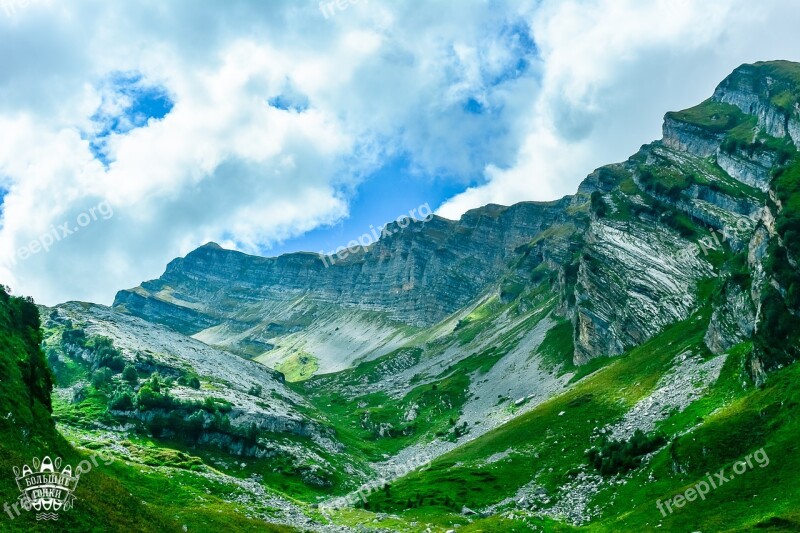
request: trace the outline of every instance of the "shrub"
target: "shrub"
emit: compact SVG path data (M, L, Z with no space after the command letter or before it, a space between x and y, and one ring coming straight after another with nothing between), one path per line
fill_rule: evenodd
M85 347L87 338L86 340L85 332L81 329L75 328L64 330L62 334L62 345L75 345L81 347Z
M654 451L666 443L666 437L661 433L650 436L645 435L642 431L637 429L629 440L604 440L599 447L593 447L587 453L590 464L604 476L608 476L633 470L641 464L641 456Z
M168 408L173 406L173 400L168 393L160 393L161 389L155 390L151 381L149 381L142 385L138 392L137 399L137 405L140 410L144 410L160 408Z
M199 389L201 385L199 378L194 375L188 376L181 376L177 379L178 384L196 389Z
M132 385L136 385L138 382L138 373L133 365L127 364L124 368L122 372L122 376L123 380L124 380Z
M111 339L104 337L95 337L93 340L94 346L92 351L96 355L97 367L106 367L117 373L122 371L125 365L125 361L120 352L115 348Z
M257 396L260 397L262 393L262 389L263 390L261 385L254 385L249 389L248 393L253 396Z
M107 386L111 381L112 373L110 369L106 368L101 368L92 373L91 379L91 383L94 388L99 390Z
M224 413L229 413L232 409L232 404L226 400L218 398L206 397L203 403L203 408L207 411L211 413L217 412Z
M109 402L109 408L113 410L130 411L134 409L133 396L129 390L117 390Z

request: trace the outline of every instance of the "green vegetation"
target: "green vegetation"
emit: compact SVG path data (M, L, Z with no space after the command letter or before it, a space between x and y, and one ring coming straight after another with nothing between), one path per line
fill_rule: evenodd
M318 359L310 354L304 352L300 352L292 355L277 365L276 370L284 374L288 382L293 382L302 381L310 378L315 374L319 367Z
M748 120L748 115L746 115L735 105L719 102L709 99L698 105L682 111L667 113L665 118L701 127L711 132L718 133L725 132L732 129Z
M754 339L758 354L762 354L764 364L768 369L783 365L800 358L800 317L800 272L797 267L797 262L800 257L800 171L800 156L795 156L785 166L778 169L774 174L773 185L780 207L776 206L777 213L775 228L781 238L780 242L773 239L770 243L765 268L779 286L767 285L762 294L762 307L761 320ZM782 339L776 344L775 339Z
M609 476L626 472L639 467L642 461L642 456L653 452L665 444L666 438L661 434L647 436L641 430L637 429L629 440L612 440L604 439L599 446L591 448L587 453L589 463L604 476Z
M408 499L422 498L420 508L431 507L441 509L446 496L460 505L476 509L496 502L499 494L511 494L533 478L548 490L555 490L569 478L571 470L586 464L585 451L590 445L592 431L601 421L610 422L620 417L630 406L653 390L659 378L670 366L674 357L688 348L701 345L706 320L698 317L671 327L663 334L580 381L567 392L543 403L527 413L434 461L430 468L397 481L392 486L391 496L377 494L370 498L371 510L398 512ZM505 460L486 464L487 457L504 452L511 452Z
M601 218L607 216L609 210L607 205L604 199L602 194L598 191L594 191L590 196L591 208L592 212L597 216Z
M20 466L31 463L33 457L61 457L65 464L76 465L87 456L73 448L56 432L51 416L51 400L50 395L53 379L40 346L41 334L38 310L29 299L10 297L6 288L0 287L0 411L12 415L0 417L0 464ZM98 468L82 477L76 493L82 512L64 512L59 520L59 526L65 530L80 531L132 531L150 529L165 531L180 531L180 525L156 510L143 504L140 496L131 496L128 490L105 469ZM4 513L1 518L3 531L51 531L49 524L37 521L34 513L23 512L12 520ZM14 483L1 483L0 488L0 500L11 503L17 501L20 493Z
M558 368L562 374L567 372L576 370L576 366L573 361L574 351L574 346L573 337L574 333L571 321L564 319L560 319L555 326L548 330L540 347L539 352L544 367L550 370Z

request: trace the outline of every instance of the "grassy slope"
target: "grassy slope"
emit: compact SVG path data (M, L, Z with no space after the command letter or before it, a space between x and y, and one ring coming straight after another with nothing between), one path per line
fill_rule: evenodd
M761 388L755 388L744 370L754 348L748 341L732 349L720 377L706 395L659 425L673 442L653 455L645 466L623 478L621 484L599 490L590 503L602 510L602 516L584 529L607 531L664 529L669 531L800 530L800 515L791 505L800 492L796 451L798 393L795 386L800 370L798 362L778 367ZM575 388L502 427L438 459L429 470L398 480L389 490L370 497L371 510L399 512L410 506L402 515L405 520L432 523L445 528L468 520L453 513L465 505L480 508L514 494L517 489L534 478L551 493L570 481L574 472L586 462L583 453L591 444L590 429L616 420L649 390L668 369L672 358L686 348L706 353L702 340L710 311L706 309L692 320L676 325L578 384ZM773 185L783 205L776 226L791 257L798 257L798 170L800 165L792 156L795 149L786 142L760 134L748 140L743 133L754 125L735 108L710 101L670 117L705 128L731 142L730 149L771 151L778 154L779 164L788 163L785 171L776 173ZM712 492L705 501L696 501L664 519L654 503L672 497L721 468L725 468L763 446L771 460L769 467L749 470L742 477ZM762 202L766 196L727 177L713 161L695 161L696 168L652 167L651 184L659 183L664 192L679 191L693 183L707 185L734 197L748 196ZM499 516L474 521L461 531L496 530L525 531L539 525L547 530L573 530L571 526L537 518L513 519ZM783 330L765 322L758 341L791 353L797 331L790 313L783 307ZM796 270L781 266L773 258L767 268L782 286L787 303L796 303L799 286ZM621 175L616 199L635 194L650 200L628 177ZM735 259L727 248L709 259L723 272ZM714 300L722 285L709 282L701 292L701 301ZM693 220L682 221L689 236L697 237L705 232ZM617 202L616 218L631 218L625 202ZM772 74L786 74L780 64L766 64ZM503 460L487 464L487 458L511 451ZM799 98L784 91L774 98Z
M800 515L791 504L800 494L800 461L796 454L798 433L797 406L800 393L793 385L800 377L800 365L795 364L774 374L764 388L753 388L742 371L747 344L732 350L719 379L704 397L660 426L676 442L661 449L641 468L621 478L625 483L602 488L590 502L603 510L602 517L581 529L519 512L513 521L499 516L470 522L453 511L464 505L478 509L512 494L534 478L552 494L571 479L576 469L587 463L583 452L593 443L590 436L593 429L620 418L635 402L647 396L672 363L674 357L688 349L703 351L702 340L708 317L707 312L675 326L578 383L573 389L537 407L532 411L434 461L428 470L410 475L394 483L388 492L378 492L369 499L372 511L400 512L407 528L411 521L433 524L445 529L461 522L463 531L527 531L535 525L551 530L589 529L595 531L651 530L659 524L667 531L703 531L748 530L753 527L800 528ZM705 477L705 473L717 471L763 446L771 460L770 466L750 470L739 479L712 492L704 502L697 500L663 520L654 502L672 497ZM492 455L511 451L503 460L485 464ZM403 512L409 502L421 501L419 507ZM682 466L678 474L673 470L673 459Z
M314 377L306 382L293 384L294 388L309 398L320 411L326 413L342 442L372 460L382 460L384 454L393 454L417 442L434 438L454 438L452 423L459 418L469 390L471 375L482 376L518 343L521 335L532 328L553 310L555 303L552 292L540 286L511 303L503 304L496 297L490 298L462 320L450 335L410 347L401 348L379 358L338 373ZM383 392L351 395L349 391L358 389L360 385L377 383L391 378L397 371L438 355L449 346L456 344L466 353L474 351L471 355L451 364L430 382L413 387L398 401ZM556 334L548 336L542 348L553 346L548 351L548 366L552 368L571 366L572 340L565 332L562 321ZM482 333L491 332L504 314L529 314L490 346L476 351L471 345ZM378 424L392 424L393 433L378 434ZM417 414L413 422L406 421L404 415L415 405ZM401 359L406 362L399 367L397 361ZM563 347L566 342L569 352Z
M13 520L4 513L0 516L0 531L181 531L185 524L189 531L244 531L256 529L264 531L287 531L291 529L245 518L216 495L210 496L201 491L208 503L199 507L194 496L200 494L197 480L179 486L172 477L116 460L108 466L103 462L82 476L75 494L77 499L72 510L60 513L58 524L36 521L34 512L24 512ZM0 484L0 502L14 503L20 495L13 478L12 467L31 463L33 457L61 457L65 463L75 466L92 455L91 450L74 448L56 431L49 408L50 398L50 376L46 361L40 349L41 336L37 309L33 304L20 298L9 297L4 290L0 289L0 412L12 413L12 417L0 417L0 464L5 475Z

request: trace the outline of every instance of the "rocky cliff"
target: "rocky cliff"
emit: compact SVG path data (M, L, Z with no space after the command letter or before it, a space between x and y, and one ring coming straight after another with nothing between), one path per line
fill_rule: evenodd
M600 355L616 355L640 343L704 305L715 306L707 343L713 351L723 350L736 339L749 338L757 328L763 284L778 285L778 295L790 290L762 271L775 267L762 265L770 243L780 249L782 241L766 221L780 217L780 201L775 186L775 173L793 164L800 137L800 82L797 65L783 61L741 66L720 84L710 99L694 108L666 114L662 139L645 146L625 162L598 169L583 182L576 195L547 203L524 202L508 207L490 205L467 212L458 222L439 218L394 227L378 241L341 259L303 253L267 258L249 256L209 244L170 264L162 277L116 295L115 309L160 323L220 347L279 364L293 352L306 353L326 367L322 342L336 346L337 338L354 347L326 369L333 370L390 352L420 328L434 325L493 291L508 299L542 283L558 287L561 313L573 322L574 360L580 364ZM762 272L746 280L732 266L733 257L758 247L757 242L766 243L762 254L737 268ZM712 303L704 289L712 280L734 277L738 288L729 284ZM321 323L330 318L355 321L349 328L322 328ZM370 330L370 343L356 337L357 329Z

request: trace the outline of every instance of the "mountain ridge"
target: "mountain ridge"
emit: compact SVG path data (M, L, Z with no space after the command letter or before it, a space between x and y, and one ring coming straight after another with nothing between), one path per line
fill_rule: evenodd
M438 217L405 227L326 266L319 254L299 253L263 259L207 244L170 263L163 276L119 293L113 308L74 304L41 309L48 360L57 361L56 421L95 447L108 438L93 423L127 439L128 458L148 464L154 447L180 469L189 461L198 471L181 479L190 487L219 468L252 493L267 486L280 492L246 501L259 518L325 531L328 515L345 530L367 522L396 531L446 531L458 524L465 531L572 530L796 530L800 518L790 504L800 494L796 412L800 325L800 138L793 134L800 119L800 63L768 62L738 67L702 104L665 115L662 139L647 144L625 161L600 167L584 179L576 194L551 202L483 206L452 222ZM723 470L757 450L781 467L757 468L678 513L661 516L654 502L670 501L708 473ZM269 424L269 413L288 412L299 426ZM131 364L139 378L129 384L120 369ZM359 492L342 510L327 504ZM265 501L282 509L275 516L261 513ZM250 375L255 361L276 370Z
M295 297L302 295L338 307L382 314L383 321L427 328L469 303L490 287L515 276L508 263L522 259L519 250L550 230L572 224L572 239L588 238L599 243L614 238L620 228L598 219L591 206L604 194L615 210L612 194L627 179L662 205L654 207L633 197L623 200L635 210L657 213L665 204L677 239L666 234L651 255L667 257L673 248L689 248L689 231L724 231L733 236L726 242L739 251L745 244L730 227L756 226L768 192L769 167L782 157L765 150L752 154L737 153L727 132L757 127L768 134L788 136L796 147L800 140L800 125L774 99L786 99L786 79L795 80L793 63L771 62L740 66L720 84L710 99L692 109L665 114L663 139L649 144L626 162L600 167L582 181L576 193L551 202L521 202L508 207L491 204L466 212L457 222L437 217L426 223L413 223L329 265L317 254L301 252L266 259L207 245L171 262L162 276L133 289L118 292L113 307L151 320L160 321L190 335L207 334L217 346L259 358L280 342L281 335L268 330L270 325L242 315L252 299L276 303L270 310L254 304L252 312L271 316L285 315ZM602 246L570 243L562 239L545 239L531 268L549 265L562 285L562 306L574 321L575 360L583 363L601 354L616 354L647 339L671 321L685 318L696 303L689 300L662 305L659 300L680 300L678 292L690 293L709 266L687 263L688 257L676 269L635 258L643 269L655 269L666 284L637 295L647 299L650 315L656 317L656 330L642 316L613 317L618 300L631 297L620 292L603 312L581 305L599 294L588 263L578 258L574 264L566 264L570 246L603 253ZM653 162L693 177L687 189L667 188L657 182L651 171L641 174L640 169ZM643 223L643 232L660 225L645 214L625 221L626 225ZM252 293L247 295L225 286L231 280ZM265 352L242 349L242 345L265 347ZM214 336L220 326L236 333ZM712 166L695 158L713 158ZM399 329L392 326L385 332L388 337ZM226 309L223 301L241 303ZM670 287L677 283L683 287L679 292ZM201 290L200 280L212 287ZM571 275L577 275L573 289ZM760 98L758 89L768 93Z

